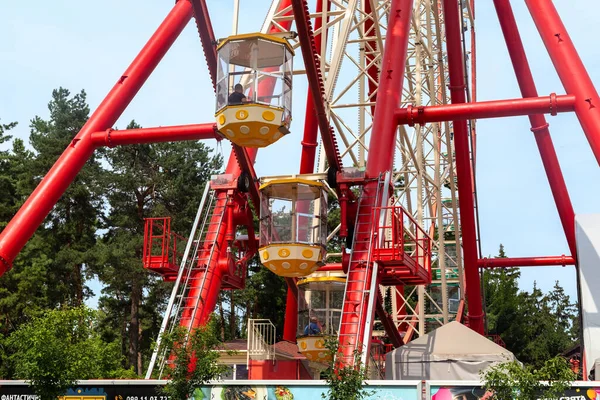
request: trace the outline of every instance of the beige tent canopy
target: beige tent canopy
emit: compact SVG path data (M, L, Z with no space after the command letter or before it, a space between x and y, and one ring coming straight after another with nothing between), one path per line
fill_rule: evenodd
M514 354L458 322L451 322L387 354L386 359L386 379L401 380L479 380L479 372L494 364L515 360Z

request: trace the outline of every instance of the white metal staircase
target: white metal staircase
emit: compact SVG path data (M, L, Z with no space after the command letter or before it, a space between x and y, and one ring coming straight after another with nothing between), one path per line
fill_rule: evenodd
M145 379L151 379L154 369L158 367L158 378L162 377L170 355L170 350L161 344L164 332L172 333L177 326L187 326L188 332L191 330L192 324L202 301L202 294L207 275L206 271L215 254L216 247L215 243L207 243L206 238L215 234L225 215L225 203L217 205L217 198L214 190L210 189L210 182L207 182L189 237L180 266L178 273L161 326ZM199 287L199 290L194 290L194 296L189 292L192 287ZM200 285L196 285L199 280Z
M248 338L247 343L247 365L250 365L249 360L253 359L260 360L274 360L276 355L275 349L276 331L275 325L269 319L249 319L247 333Z

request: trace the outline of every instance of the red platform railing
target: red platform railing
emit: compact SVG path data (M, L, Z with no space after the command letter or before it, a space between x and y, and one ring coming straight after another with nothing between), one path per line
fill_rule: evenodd
M144 268L151 270L162 275L167 279L177 274L182 255L178 250L177 246L178 242L185 242L185 238L171 231L171 217L160 217L158 218L145 218L143 254L143 264Z
M372 245L372 252L373 260L378 262L389 270L388 275L395 277L407 284L427 284L431 282L431 238L401 206L373 207L375 227L377 234ZM383 212L386 216L383 222L379 220Z

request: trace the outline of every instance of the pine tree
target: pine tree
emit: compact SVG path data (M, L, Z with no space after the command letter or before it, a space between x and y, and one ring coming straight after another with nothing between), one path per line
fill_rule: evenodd
M99 165L93 157L58 202L42 225L36 232L13 262L12 270L0 278L0 332L6 336L23 324L40 315L46 310L64 305L79 306L90 293L85 284L85 268L96 240L97 218L101 197L95 186ZM31 122L30 143L33 151L28 150L21 139L13 140L11 151L3 151L0 155L0 184L4 193L0 202L0 226L5 226L44 176L86 121L89 112L84 91L71 97L68 90L60 88L53 91L51 100L48 105L50 113L48 120L36 116ZM4 143L11 138L4 133L17 124L1 125L0 141ZM2 374L9 378L11 373L5 370Z
M562 288L557 281L552 292L545 294L535 284L531 292L519 290L518 281L521 272L516 268L487 269L483 275L483 280L487 317L488 333L500 335L509 350L522 362L535 367L540 367L549 359L560 354L574 344L577 339L577 307L564 292ZM498 257L506 258L504 247L500 245Z
M85 267L91 256L91 249L95 247L99 213L102 206L102 192L97 184L101 168L96 156L93 155L59 200L47 218L41 232L44 240L51 244L52 266L56 289L64 294L57 299L59 303L79 307L91 293L85 284ZM49 105L50 117L47 121L37 115L31 122L30 143L34 150L35 155L32 159L29 168L37 185L86 122L90 113L84 90L72 97L68 89L60 88L53 91Z
M11 162L11 152L6 150L4 151L0 151L0 191L2 195L0 198L0 228L4 228L13 213L16 202L16 189L14 183L14 179L12 175L14 165ZM14 122L7 124L0 123L0 144L4 144L12 139L12 136L6 134L8 131L14 128L18 124Z
M507 345L518 340L514 335L519 306L518 299L519 288L518 287L518 280L520 273L517 268L499 268L484 270L483 279L484 289L486 304L486 313L488 328L488 333L493 334L500 335ZM502 243L499 248L499 255L495 258L506 258Z
M183 233L190 227L199 203L204 186L211 174L221 166L221 157L210 155L210 149L200 142L183 142L136 145L119 147L106 153L105 159L110 168L104 175L103 180L109 205L109 209L104 218L105 233L97 249L94 271L105 286L99 305L105 316L105 320L119 329L104 331L104 338L121 337L121 349L127 357L126 367L132 366L139 375L144 369L144 360L149 359L151 342L156 337L171 285L167 285L157 276L143 269L142 262L144 218L158 216L173 217L172 229ZM127 129L140 128L133 120Z

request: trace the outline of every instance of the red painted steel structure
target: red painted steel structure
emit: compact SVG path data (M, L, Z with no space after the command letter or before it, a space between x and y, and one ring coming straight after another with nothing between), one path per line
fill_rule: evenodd
M292 7L299 39L302 45L301 48L306 70L306 73L310 88L309 92L313 100L313 105L322 139L322 144L326 154L329 166L337 171L341 170L342 165L335 136L331 127L325 106L324 95L324 86L320 63L311 25L310 16L308 5L306 0L291 0Z
M303 138L301 142L302 150L299 170L300 174L308 174L314 172L316 149L318 145L318 122L317 115L315 111L314 99L309 86L309 92L307 95L305 121ZM291 342L295 341L298 328L298 314L297 316L298 304L297 291L293 290L292 284L291 280L288 280L288 289L286 299L286 312L284 326L283 339ZM322 49L321 32L315 38L315 53L320 54ZM323 24L322 18L315 19L315 31L321 28ZM323 1L317 1L317 5L316 10L317 14L322 13ZM331 3L327 0L326 10L329 11ZM298 209L298 213L306 212L307 210Z
M470 157L469 139L466 120L453 121L458 187L458 195L461 209L460 216L463 244L463 256L465 276L466 295L469 306L468 310L469 322L470 327L480 334L484 334L484 323L479 274L477 263L477 244L474 208L472 170ZM463 70L463 57L459 17L459 2L455 0L443 0L444 20L446 32L451 101L455 104L466 102L465 80Z
M576 257L574 212L565 182L549 131L549 125L543 115L529 115L530 122L551 189L571 254ZM494 4L521 92L524 98L537 97L538 93L525 52L518 28L509 0L494 0Z
M600 98L576 50L572 41L551 0L525 0L526 4L548 52L560 79L567 93L575 95L577 99L575 111L593 152L600 165Z
M167 275L176 276L178 271L182 254L182 249L181 242L185 243L185 238L171 231L171 217L145 218L143 253L142 258L143 267L163 275ZM179 251L177 245L180 242Z
M567 92L564 96L538 97L512 11L508 0L494 0L507 45L524 99L496 101L466 104L463 50L461 44L459 0L443 0L452 104L447 106L396 108L400 105L413 0L392 0L375 112L366 175L364 194L368 207L375 207L376 180L392 166L397 125L453 120L467 296L470 327L482 334L483 326L478 268L561 265L575 265L574 213L543 114L575 111L596 157L600 164L600 99L555 9L550 0L525 0ZM500 259L478 259L476 241L471 161L466 119L512 116L529 115L572 256L532 257ZM150 128L118 131L110 129L194 14L214 84L217 61L212 27L205 0L179 0L161 25L27 201L0 235L0 276L9 269L15 257L97 147L179 140L219 139L213 123L159 128ZM323 100L323 82L317 57L321 40L314 42L306 0L287 0L280 3L280 11L293 8L300 36L311 92L307 102L307 116L300 173L311 172L314 164L317 123L321 128L321 132L330 165L339 170L341 164L334 136L327 120ZM207 240L217 251L217 256L195 281L204 283L202 287L197 285L189 295L202 301L198 314L184 316L183 324L192 327L203 323L214 308L224 277L229 273L227 246L239 225L251 227L252 219L247 195L231 189L217 191L218 203L227 215L217 231L209 233ZM257 150L234 147L234 153L229 160L226 172L237 176L243 171L255 177L252 166ZM342 325L341 333L357 333L356 337L364 337L372 327L366 326L364 318ZM349 298L344 305L345 313L351 308L367 310L380 301L373 295L368 302L357 298ZM371 276L358 269L350 269L348 279L350 289L354 282L370 282ZM370 78L377 79L377 67L367 54L368 72ZM358 233L354 251L363 250L364 244L367 233ZM375 230L372 212L360 216L359 223L367 223ZM350 357L358 342L343 347L344 355ZM257 205L258 191L253 183L250 196ZM342 265L330 265L320 270L339 270ZM286 315L296 312L292 298ZM369 93L375 92L375 85L369 80ZM290 328L287 324L285 335L291 337ZM366 2L366 11L371 13L370 2ZM292 22L288 20L283 27L289 29ZM287 280L293 292L295 283ZM250 243L255 242L250 228ZM255 243L249 246L251 252L255 251Z
M119 145L123 145L147 143L166 142L193 140L203 140L212 139L221 140L222 138L217 132L215 123L207 123L205 124L198 124L174 126L151 128L147 128L120 130L109 129L101 132L95 132L91 134L91 140L95 146L104 146L113 147Z
M213 222L218 227L216 231L208 232L204 243L209 243L208 247L204 249L200 259L205 259L214 246L219 250L216 258L211 258L209 263L204 270L193 275L188 298L195 303L192 308L185 308L181 318L180 324L187 328L194 328L204 324L208 319L215 308L219 293L222 288L223 279L229 271L227 263L222 261L227 259L227 242L235 233L236 225L251 226L253 222L249 208L243 195L229 191L222 191L217 194L218 198L215 208L220 209L225 207L229 216L221 220L225 223L219 223L221 216L216 214L211 217ZM216 55L211 55L216 51L212 44L215 40L211 22L205 4L204 0L196 0L197 5L194 9L203 47L207 55L208 67L214 82L216 82ZM237 164L241 158L245 157L246 149L238 147L237 152L234 148L235 156L231 155L225 172L239 175L240 169ZM273 91L273 83L269 81L260 81L260 93L268 93ZM247 149L248 164L252 164L256 157L257 149ZM279 7L280 11L290 6L288 2L282 2ZM282 28L289 29L292 21L288 21ZM255 201L256 210L260 207L259 202ZM275 33L278 28L272 28L271 33ZM296 287L288 281L289 287Z
M406 61L413 0L393 0L391 4L389 21L382 63L382 73L380 79L372 131L378 134L371 136L370 145L370 156L367 161L366 178L371 180L364 185L363 201L369 202L360 206L368 209L376 206L377 180L381 174L392 169L397 129L397 125L391 116L400 103L404 77L404 68ZM339 335L357 338L365 337L365 330L371 331L373 326L366 326L366 317L368 309L374 306L376 299L370 298L369 302L358 296L364 282L366 287L371 287L371 275L366 272L365 268L349 269L347 278L346 295L342 313L342 320ZM346 343L341 343L341 350L344 361L351 362L355 350L360 348L355 339L351 339ZM361 251L365 254L364 244L370 240L370 231L363 234L357 233L356 240L353 252ZM374 227L371 213L365 213L359 216L358 223L369 224ZM368 353L370 343L363 343Z
M410 126L434 122L440 122L449 120L460 121L475 119L496 118L523 115L531 115L547 113L554 115L558 113L574 111L576 96L568 95L559 96L552 94L547 97L542 97L519 99L490 101L475 103L453 104L449 105L416 107L410 106L396 110L395 115L399 124L406 124Z
M377 97L377 84L380 72L376 63L375 50L377 47L377 42L373 40L370 40L365 43L367 50L369 47L374 50L371 52L367 51L365 55L368 79L368 99L375 104ZM373 19L367 19L365 22L365 32L369 34L369 36L374 37L376 27ZM370 15L378 11L372 9L371 5L372 5L371 1L364 1L365 14ZM374 116L375 108L374 104L370 109ZM383 51L383 48L378 50Z
M478 260L478 265L482 268L500 268L523 267L555 266L575 265L576 261L574 257L562 255L560 256L534 257L502 258L485 258Z
M0 275L9 270L15 257L42 222L55 204L92 154L95 148L91 138L91 133L111 128L114 124L189 21L192 15L191 4L186 1L179 1L141 51L117 82L97 109L35 190L5 228L0 235Z

